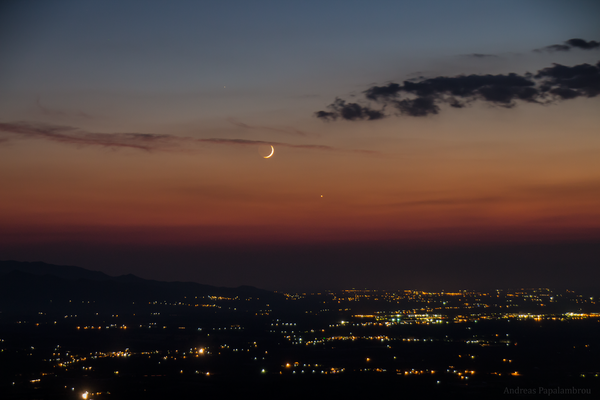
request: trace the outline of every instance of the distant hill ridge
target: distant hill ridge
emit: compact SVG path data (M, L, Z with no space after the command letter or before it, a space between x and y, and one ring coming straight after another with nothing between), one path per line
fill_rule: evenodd
M142 278L132 274L128 274L117 276L111 276L102 272L89 270L81 267L50 264L43 262L23 262L11 260L3 261L0 260L0 275L5 275L13 271L18 271L33 275L41 275L39 276L49 275L64 279L73 280L82 279L96 281L105 281L110 280L120 282L137 282L173 284L189 284L209 288L232 289L234 288L219 287L192 282L184 282L176 281L172 282L160 281ZM247 285L241 285L236 289L247 290L254 290L263 291L262 289ZM272 292L264 290L266 292Z
M19 271L34 275L50 275L65 279L75 280L77 279L100 280L114 280L120 278L111 276L99 271L93 271L74 266L56 265L40 262L22 262L11 260L6 261L0 261L0 276L15 271ZM135 278L142 279L142 278L135 277Z
M192 282L167 282L144 279L131 274L114 277L99 271L92 271L79 267L48 264L43 262L22 262L9 260L0 262L0 304L3 308L10 307L16 302L23 303L37 303L62 298L94 299L111 302L148 301L159 299L173 299L185 296L221 296L231 298L255 298L276 300L282 298L283 295L250 286L241 286L237 288L219 287Z

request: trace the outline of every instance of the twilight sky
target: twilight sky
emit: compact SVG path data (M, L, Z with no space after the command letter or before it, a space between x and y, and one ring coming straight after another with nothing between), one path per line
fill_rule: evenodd
M190 280L222 286L252 285L269 289L318 289L339 287L424 288L584 285L600 279L600 103L600 3L596 1L257 1L129 1L4 1L0 11L0 258L74 265L118 275L128 273L161 280ZM262 158L270 144L276 149L272 158Z

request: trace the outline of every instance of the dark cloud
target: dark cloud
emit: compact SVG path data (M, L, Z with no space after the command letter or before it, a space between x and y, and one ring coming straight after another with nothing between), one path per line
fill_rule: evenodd
M374 86L368 89L364 92L366 97L371 100L378 100L382 98L387 99L396 97L402 89L400 85L396 83L391 83L386 86Z
M491 54L471 53L473 54L468 54L462 55L462 57L477 58L495 58L499 56Z
M334 120L338 118L351 121L362 120L375 120L383 118L385 116L383 112L379 110L372 109L366 106L362 106L356 103L347 103L341 99L337 98L334 102L327 107L332 110L331 112L323 111L317 111L315 114L316 117L326 120Z
M438 114L439 108L435 103L434 99L430 97L418 97L414 99L406 99L394 102L395 107L403 114L411 116L425 116L431 114Z
M588 50L591 49L600 48L600 43L595 41L586 41L582 39L576 39L571 39L566 42L570 46Z
M405 81L403 87L403 91L409 93L422 97L425 96L437 96L445 94L464 98L482 96L491 101L506 102L503 95L493 93L497 91L508 91L513 92L525 87L533 86L536 84L528 78L512 73L507 75L474 75L451 77L438 77L417 82Z
M576 91L570 89L560 88L554 88L548 92L562 99L566 100L573 99L577 97L579 97L579 93Z
M338 115L336 112L318 111L316 113L315 111L315 116L324 120L333 120L337 119Z
M534 52L540 52L545 51L549 52L564 51L569 51L571 48L571 46L567 45L552 45L543 48L534 50Z
M441 105L446 104L458 109L476 101L480 101L507 108L513 107L520 101L543 104L547 104L560 100L568 100L583 96L594 97L600 94L600 61L597 65L583 64L570 67L557 64L539 71L535 74L528 73L521 75L514 73L494 75L463 75L452 77L441 76L427 79L422 77L405 81L401 84L392 82L384 86L372 86L363 92L365 99L379 105L382 109L378 110L355 103L348 103L338 98L328 107L329 111L319 111L315 113L316 117L326 120L344 119L349 121L382 119L387 106L404 115L422 117L439 113Z
M534 52L550 52L565 51L569 51L573 48L577 48L587 50L597 49L600 48L600 43L596 41L587 41L583 39L576 38L568 40L562 44L558 44L547 46L543 48L534 50Z
M540 70L535 76L535 78L544 80L541 89L557 95L563 99L570 99L581 96L594 97L600 94L600 62L595 65L583 64L571 67L555 64L551 67Z
M188 152L196 150L195 146L202 143L222 145L253 146L264 144L282 147L311 150L347 152L374 154L379 152L364 150L348 150L324 145L306 144L293 144L281 142L271 142L259 140L214 138L194 138L163 134L127 133L92 133L74 127L35 123L21 122L14 123L0 123L0 143L7 143L15 136L23 138L40 139L81 146L97 146L116 149L121 148L131 148L141 150L152 151Z

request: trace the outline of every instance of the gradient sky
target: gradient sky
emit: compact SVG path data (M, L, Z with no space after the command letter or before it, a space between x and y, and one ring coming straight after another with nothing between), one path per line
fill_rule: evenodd
M515 74L529 79L545 68L588 64L593 70L600 60L599 1L350 1L172 2L146 1L5 1L0 8L0 259L71 264L115 274L132 273L146 278L195 281L223 286L252 285L270 289L345 287L535 286L582 285L600 277L600 172L600 100L597 75L573 98L548 93L541 101L484 101L478 94L459 109L441 101L438 112L415 117L394 108L394 103L366 99L365 91L375 86L445 77ZM314 112L330 110L336 98L370 109L384 110L385 119L321 120ZM274 145L274 157L264 160L259 146ZM573 38L584 39L590 48L566 44Z

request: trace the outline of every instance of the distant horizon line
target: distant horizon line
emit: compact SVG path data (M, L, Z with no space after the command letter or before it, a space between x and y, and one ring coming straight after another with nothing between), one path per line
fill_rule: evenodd
M312 295L324 293L347 292L379 292L386 293L399 291L412 292L420 292L430 294L445 294L461 292L464 293L470 293L477 292L481 293L492 292L543 290L554 291L598 291L600 296L600 285L560 286L555 285L545 286L535 286L521 285L510 286L494 287L481 285L479 288L473 287L434 289L400 287L391 289L370 287L361 288L357 287L298 290L267 289L253 285L243 284L235 286L221 286L190 280L185 281L179 280L168 281L141 277L132 273L127 273L119 275L111 275L105 272L97 270L93 270L73 265L63 265L48 263L44 261L29 261L7 260L0 260L0 275L5 275L15 271L37 276L53 276L64 279L73 279L94 280L88 277L66 278L50 273L42 275L29 271L23 271L19 269L11 269L3 264L11 263L26 264L43 264L44 266L73 268L93 273L98 273L104 275L109 278L134 277L144 281L150 281L168 283L190 283L218 288L227 288L236 289L246 287L282 294L307 295Z

